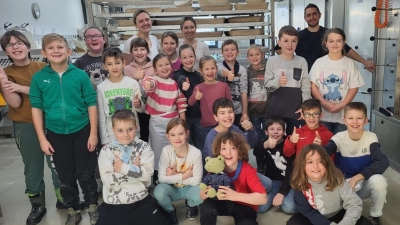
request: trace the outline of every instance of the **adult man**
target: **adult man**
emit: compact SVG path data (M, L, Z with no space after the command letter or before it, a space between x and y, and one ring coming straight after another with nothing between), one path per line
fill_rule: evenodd
M299 41L296 50L295 49L296 54L305 58L308 64L308 70L310 71L312 66L317 59L327 54L327 52L322 48L321 41L325 32L328 28L323 27L319 25L319 21L321 17L321 13L317 5L313 4L308 4L304 11L304 18L308 25L308 27L304 29L299 32ZM363 64L368 71L371 71L375 69L375 65L374 62L365 59L350 47L346 43L345 48L348 57L359 62ZM277 44L274 49L277 54L281 54L281 49Z

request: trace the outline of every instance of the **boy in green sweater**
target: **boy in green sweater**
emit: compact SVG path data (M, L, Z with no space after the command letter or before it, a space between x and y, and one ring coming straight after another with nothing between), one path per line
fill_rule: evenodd
M42 151L53 156L55 167L61 181L61 194L68 209L68 216L65 225L77 225L82 219L80 214L78 181L84 195L85 204L90 218L90 224L96 224L98 216L98 198L97 185L94 175L97 159L95 150L97 143L97 126L98 118L96 102L96 93L86 73L72 65L68 65L67 58L72 53L65 38L59 34L51 33L44 37L42 43L42 55L50 61L50 66L45 67L33 76L29 94L32 110L33 120Z

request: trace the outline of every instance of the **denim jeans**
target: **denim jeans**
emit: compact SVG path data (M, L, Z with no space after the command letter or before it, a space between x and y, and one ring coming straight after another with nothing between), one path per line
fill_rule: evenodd
M188 128L190 131L190 136L189 143L193 145L197 148L202 151L204 147L205 137L207 136L204 136L202 128L200 124L200 118L191 117L187 117L186 120L188 127ZM194 142L193 140L194 138Z
M199 185L192 186L188 185L183 187L175 187L174 185L170 184L161 183L156 186L154 192L154 196L158 202L158 203L164 210L169 211L173 211L174 209L171 201L177 201L182 199L186 199L189 206L192 207L196 206L203 202L200 196L200 190Z
M258 144L262 143L263 141L267 139L267 137L265 133L265 125L267 121L267 119L265 118L260 118L256 117L258 118L250 118L250 120L254 127L257 134Z
M372 200L372 205L370 211L370 216L375 217L379 217L382 215L382 211L385 201L386 203L387 187L387 182L386 178L379 174L372 175L368 180L364 180L362 184L362 188L357 192L356 192L360 198L366 198L371 196Z
M270 192L273 186L272 180L264 175L260 173L257 172L258 177L260 180L262 184L266 190L267 194ZM267 203L263 205L259 205L258 210L258 212L264 212L268 209L265 209Z
M338 123L326 122L320 121L320 123L324 125L327 129L333 133L333 135L334 135L339 132L341 132L347 130L347 128L345 124Z
M270 191L268 193L268 200L266 204L261 207L261 205L258 210L259 213L263 213L267 211L272 205L274 197L277 195L282 184L282 181L272 180L272 187ZM282 202L281 209L286 213L291 214L296 212L295 209L294 196L293 189L292 188L284 198Z

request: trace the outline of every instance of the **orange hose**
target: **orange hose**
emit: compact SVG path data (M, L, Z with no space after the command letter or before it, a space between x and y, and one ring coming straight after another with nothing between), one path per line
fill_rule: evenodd
M387 27L388 23L388 10L376 10L375 13L374 23L376 27L381 29ZM385 1L384 4L384 9L388 9L389 4L389 0L378 0L377 8L383 6L383 1ZM381 11L385 11L384 20L384 22L382 23L380 23L380 15Z

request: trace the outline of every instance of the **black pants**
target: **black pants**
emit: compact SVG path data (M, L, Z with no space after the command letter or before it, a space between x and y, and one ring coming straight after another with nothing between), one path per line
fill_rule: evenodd
M140 139L146 142L148 142L149 136L149 125L150 115L149 115L145 113L137 113L139 121L140 131L140 135L141 135Z
M99 218L96 225L113 225L111 224L120 225L168 225L169 221L164 212L155 199L149 195L147 197L140 201L130 204L123 204L115 205L103 203L99 206Z
M235 116L234 125L238 126L240 130L244 132L245 131L243 127L242 128L240 120L242 116L242 114L235 114Z
M286 225L313 225L308 218L307 218L300 213L297 213L291 217L287 222ZM345 209L340 210L337 214L330 218L327 219L332 222L338 223L342 220L345 215L346 211ZM356 225L372 225L372 223L366 218L362 216L361 216L359 220L357 221Z
M90 126L89 124L77 132L65 135L55 133L49 130L47 132L47 138L55 151L53 156L54 164L60 180L61 186L61 194L67 207L72 207L75 209L79 209L79 191L77 181L78 181L83 193L86 206L97 203L98 198L97 185L94 175L97 162L97 155L95 151L89 152L87 144L90 133Z
M206 199L200 206L200 223L203 225L215 225L217 220L217 215L224 216L232 216L234 219L236 225L257 225L257 212L253 208L240 204L230 201L218 200Z
M304 126L305 125L305 121L304 120L300 120L284 118L283 119L286 124L286 134L288 135L292 135L294 128L294 127L299 128L300 126ZM300 114L299 115L300 117Z

